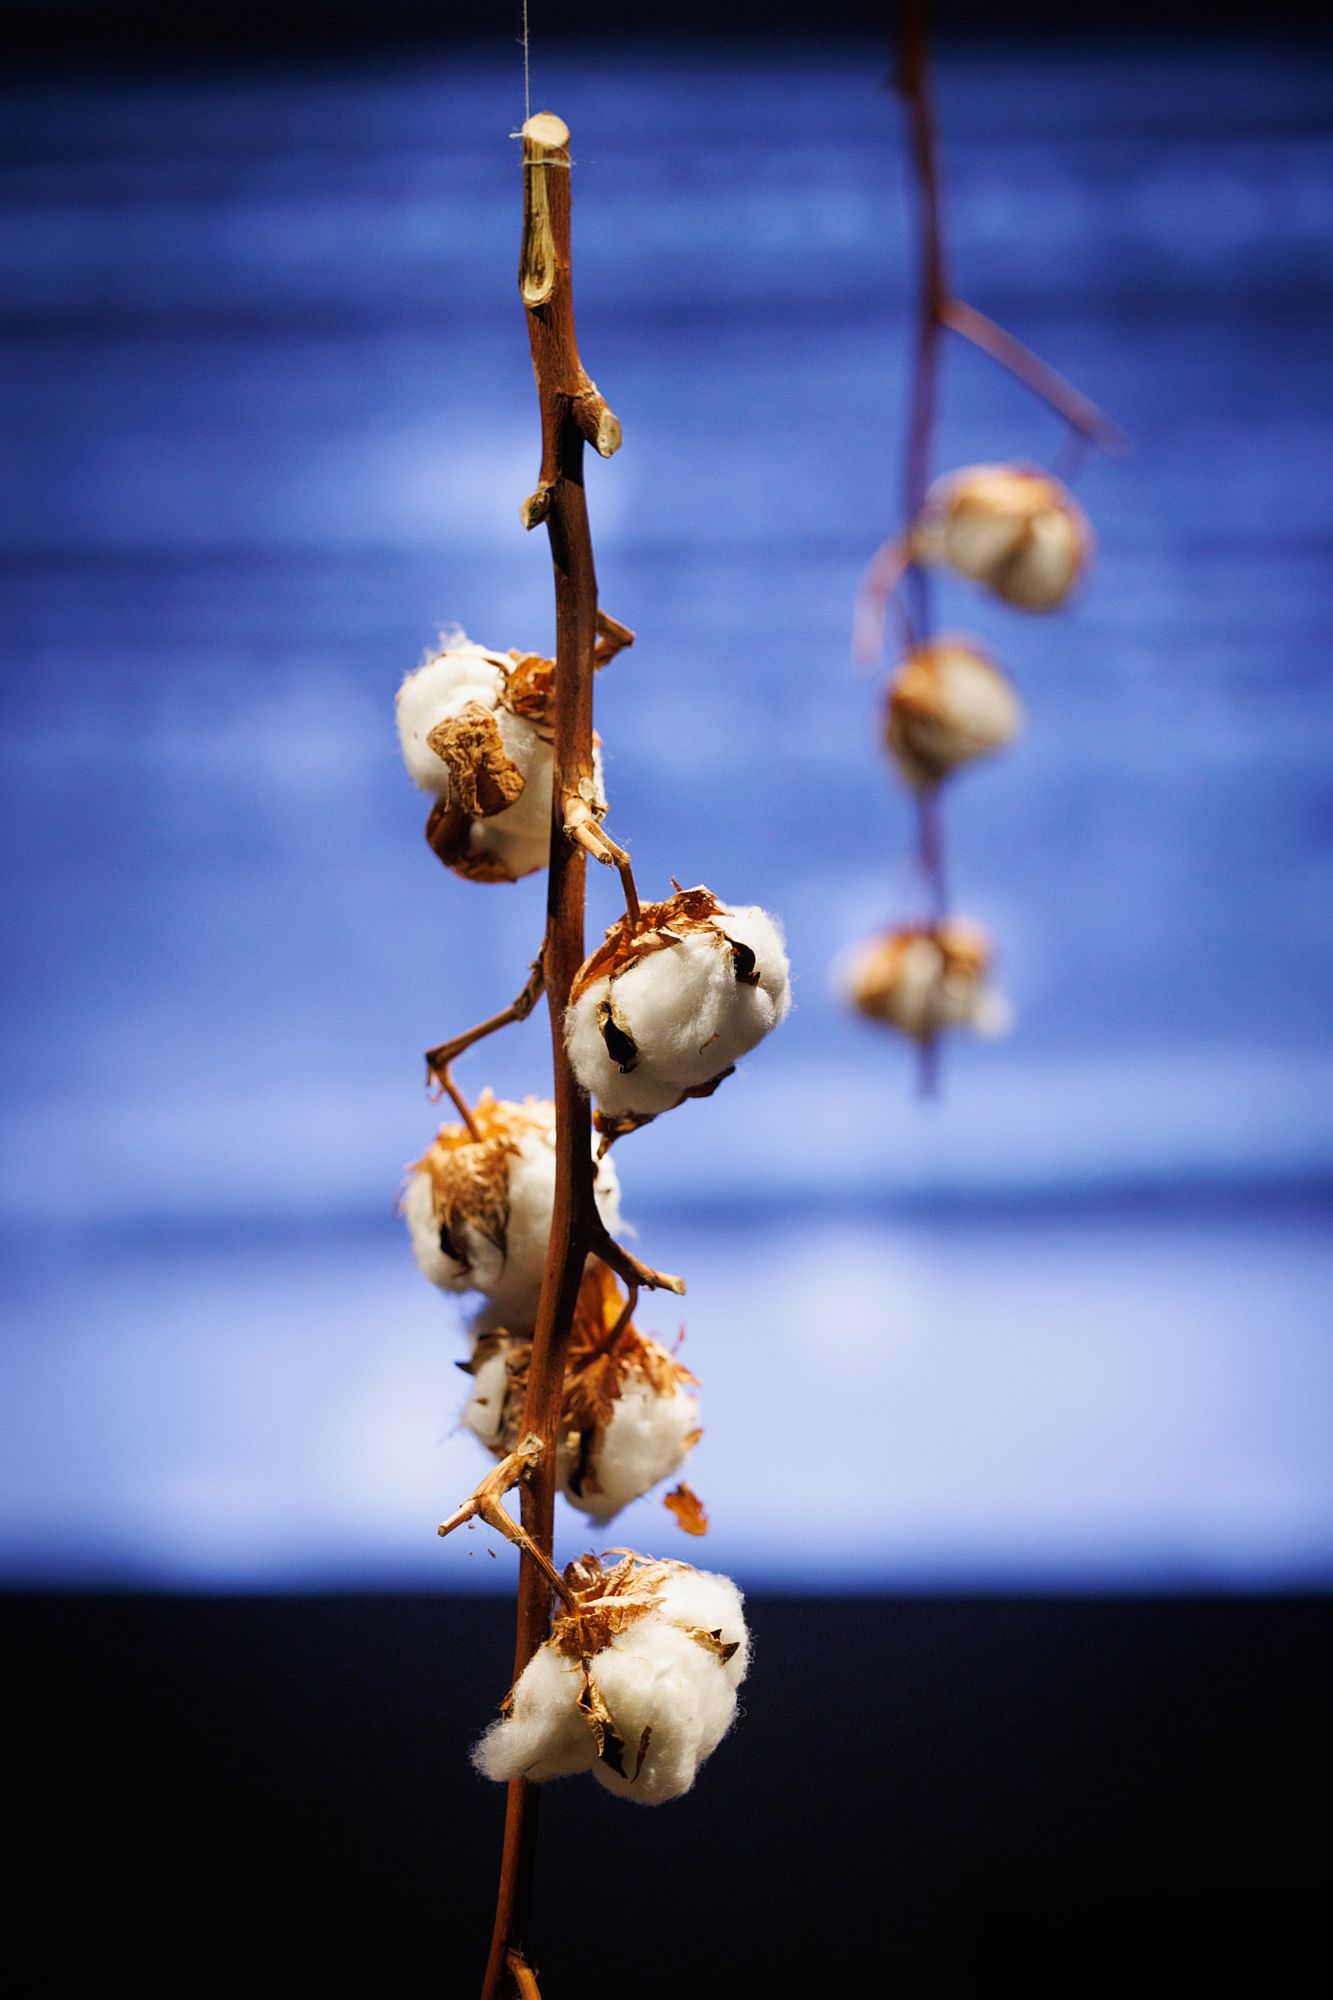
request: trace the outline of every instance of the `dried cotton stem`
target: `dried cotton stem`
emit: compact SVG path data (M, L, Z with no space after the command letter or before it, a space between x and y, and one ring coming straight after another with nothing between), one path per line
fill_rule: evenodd
M903 528L876 551L863 580L854 615L853 658L863 669L876 665L883 650L890 602L900 604L907 657L929 647L932 625L925 529L943 333L949 331L970 342L1032 390L1070 427L1070 436L1115 454L1128 448L1124 434L1100 409L1005 329L951 293L942 222L937 138L929 75L929 0L904 0L895 86L904 101L917 222L918 298L903 480ZM948 872L940 789L937 781L913 786L917 862L932 920L941 922L948 913ZM936 1086L937 1054L932 1037L920 1044L921 1088L928 1095Z
M552 815L546 934L541 962L552 1027L556 1121L556 1176L551 1232L532 1345L523 1424L541 1446L521 1484L522 1529L539 1557L520 1566L514 1681L547 1637L551 1605L555 1448L575 1305L587 1256L594 1252L631 1283L683 1291L683 1282L649 1270L610 1239L595 1207L589 1104L574 1078L565 1048L564 1021L571 985L584 957L585 847L566 835L566 802L593 798L593 672L634 636L600 611L582 473L585 442L607 457L621 444L620 425L581 365L575 333L571 287L569 131L561 119L543 111L522 126L524 218L519 274L540 408L542 448L538 485L521 510L524 524L547 526L554 574L556 617ZM482 2000L533 1991L518 1973L529 1971L524 1946L532 1891L538 1792L526 1779L509 1784L500 1883Z

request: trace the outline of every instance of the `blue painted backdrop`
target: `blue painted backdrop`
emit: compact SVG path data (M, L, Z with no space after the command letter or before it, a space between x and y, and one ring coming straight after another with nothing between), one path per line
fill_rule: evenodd
M796 973L793 1018L724 1090L626 1144L620 1167L644 1254L690 1276L685 1355L703 1377L707 1433L691 1472L716 1518L708 1558L753 1583L1285 1583L1333 1576L1327 1196L1333 1165L1330 1044L1329 332L1333 91L1317 67L1265 45L950 51L939 82L958 288L1065 369L1133 432L1136 455L1080 482L1101 542L1093 588L1069 616L1028 623L957 590L944 608L993 643L1023 687L1032 722L1019 751L959 784L951 809L958 902L996 928L1020 1024L1008 1044L956 1052L942 1104L918 1104L903 1051L838 1011L827 968L848 941L912 904L907 815L875 748L876 692L847 668L848 611L864 559L894 523L910 260L896 114L875 48L538 52L533 87L574 129L578 303L584 355L625 424L624 453L589 472L604 603L641 634L598 691L615 821L651 893L674 874L784 914ZM2 1555L8 1579L278 1587L301 1582L508 1584L512 1564L431 1529L479 1471L472 1440L457 1437L459 1316L415 1275L392 1210L400 1169L432 1132L418 1052L514 992L541 930L541 883L488 891L447 878L429 854L391 731L394 685L447 622L497 647L551 643L549 562L516 517L537 465L533 390L516 290L518 58L496 47L368 67L41 85L8 95L0 214L6 978ZM1050 454L1059 429L1022 390L961 348L950 354L940 460ZM464 1067L471 1087L545 1088L546 1029L536 1021ZM616 1537L688 1554L667 1515L642 1502Z

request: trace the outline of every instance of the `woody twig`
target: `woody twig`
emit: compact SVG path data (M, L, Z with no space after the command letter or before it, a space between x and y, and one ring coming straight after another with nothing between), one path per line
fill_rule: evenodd
M611 1240L595 1206L589 1103L574 1077L565 1046L564 1019L573 980L584 958L585 830L596 822L585 802L594 797L592 688L595 669L632 641L630 630L600 613L584 486L584 445L608 457L621 445L620 425L579 360L572 303L570 235L571 178L568 128L551 113L537 113L522 128L524 216L519 276L541 413L542 451L538 484L521 509L526 527L546 524L554 573L556 621L552 814L546 931L541 964L551 1019L556 1123L556 1177L551 1232L530 1356L523 1428L540 1445L521 1483L522 1529L535 1556L520 1568L514 1679L518 1678L547 1635L552 1592L560 1588L551 1565L557 1434L575 1305L586 1260L594 1251L631 1283L683 1290L683 1281L650 1271ZM500 1884L482 2000L506 2000L532 1988L522 1980L535 1856L537 1789L524 1778L509 1785ZM618 866L624 853L603 837L598 857ZM628 900L634 889L626 855L622 875ZM570 804L587 813L574 812L573 838L566 837Z

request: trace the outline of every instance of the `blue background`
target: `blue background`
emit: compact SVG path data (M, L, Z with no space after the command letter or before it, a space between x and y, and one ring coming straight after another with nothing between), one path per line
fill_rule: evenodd
M1008 1043L952 1052L943 1102L919 1104L904 1050L839 1011L828 968L848 942L914 906L907 813L875 746L878 691L846 665L850 606L865 559L896 521L910 249L897 116L874 46L538 50L533 92L574 130L577 292L583 356L625 425L624 452L588 472L604 604L641 636L598 686L613 820L651 894L673 874L783 914L796 973L793 1017L716 1098L656 1124L617 1153L640 1252L689 1276L685 1357L704 1379L705 1436L689 1472L715 1516L703 1558L753 1587L1289 1585L1333 1576L1327 1201L1333 1170L1330 1043L1329 332L1333 90L1322 68L1274 45L953 47L940 62L949 226L957 288L1064 369L1133 433L1135 456L1079 481L1101 543L1093 585L1069 616L1031 622L953 590L943 609L991 642L1023 688L1031 723L1020 749L960 783L949 805L958 902L996 930L1020 1025ZM457 1417L461 1316L417 1277L393 1208L401 1167L431 1136L419 1051L515 992L541 930L542 884L482 890L438 869L392 736L392 690L445 623L498 647L550 645L550 563L516 513L536 474L535 403L517 290L519 63L506 43L478 52L132 80L52 80L7 94L0 220L6 984L2 1522L5 1580L239 1588L335 1583L508 1588L511 1556L432 1529L480 1470ZM987 362L951 349L938 463L1052 453L1059 426ZM550 1057L540 1018L464 1064L466 1085L543 1091ZM616 1539L692 1554L655 1500L616 1523ZM670 1335L674 1303L641 1316Z

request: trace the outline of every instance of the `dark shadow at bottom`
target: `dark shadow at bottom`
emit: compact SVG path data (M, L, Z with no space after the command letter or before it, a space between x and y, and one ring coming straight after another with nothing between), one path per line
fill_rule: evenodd
M1007 1976L1032 1993L1079 1994L1113 1980L1136 1992L1221 1980L1274 1990L1279 1965L1305 1946L1324 1958L1321 1916L1330 1883L1328 1685L1333 1615L1326 1600L915 1600L752 1600L757 1652L740 1723L686 1800L651 1811L625 1805L582 1778L551 1787L544 1802L536 1953L546 1999L851 1992L989 1994ZM229 1599L29 1597L4 1600L4 1652L22 1663L25 1693L11 1708L10 1794L34 1885L11 1896L6 1959L25 1993L99 1989L114 1976L140 1994L190 1994L221 1982L249 1992L470 1995L479 1981L499 1845L502 1797L470 1771L466 1751L507 1686L511 1615L503 1600L384 1597Z

